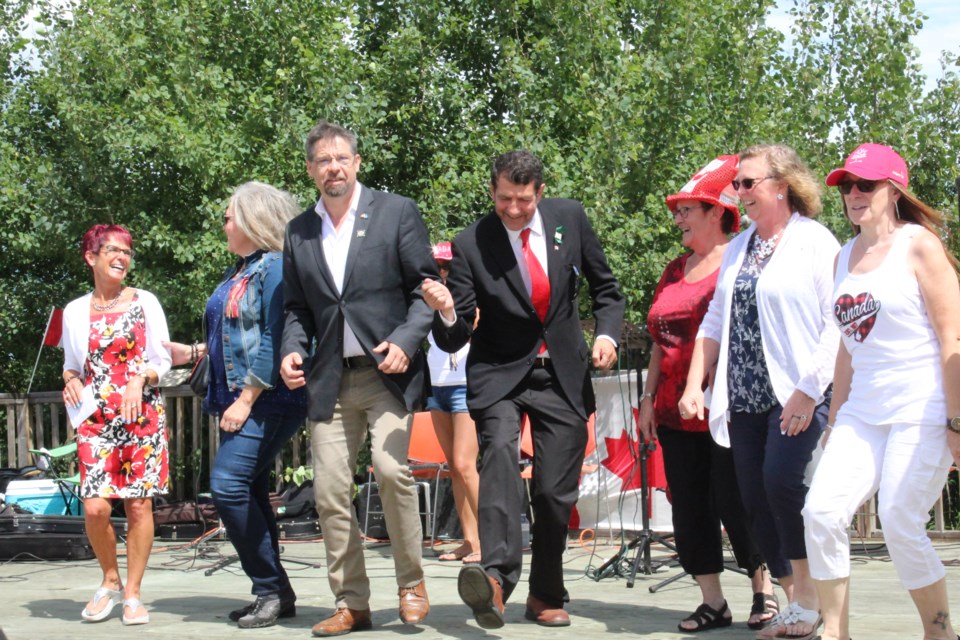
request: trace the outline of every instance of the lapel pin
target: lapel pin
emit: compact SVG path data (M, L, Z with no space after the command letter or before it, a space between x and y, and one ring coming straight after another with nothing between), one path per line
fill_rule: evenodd
M555 228L554 241L554 249L559 251L559 246L562 245L563 237L564 231L565 233L565 229L562 225Z
M364 212L360 214L360 219L366 219L368 218L368 214L365 212Z
M365 237L365 230L362 229L357 231L356 235L358 238L362 238Z

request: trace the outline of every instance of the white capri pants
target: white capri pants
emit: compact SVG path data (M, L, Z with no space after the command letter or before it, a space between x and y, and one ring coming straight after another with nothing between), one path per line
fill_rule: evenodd
M850 577L849 525L856 510L879 489L878 510L885 542L901 583L908 591L928 586L945 577L945 570L926 532L930 510L940 496L951 464L951 455L947 446L945 425L871 425L844 415L833 429L807 495L804 509L805 539L811 576L819 581Z

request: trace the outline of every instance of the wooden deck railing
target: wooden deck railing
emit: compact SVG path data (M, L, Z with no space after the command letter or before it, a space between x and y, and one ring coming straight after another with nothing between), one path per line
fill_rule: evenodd
M214 419L201 413L201 398L196 397L187 385L162 388L166 410L166 426L170 455L171 499L194 498L196 494L209 491L209 473L219 445L219 430ZM72 442L75 433L67 418L61 392L35 392L25 396L0 393L0 439L6 446L0 445L5 455L0 458L0 467L19 468L36 463L28 449L51 448ZM288 465L294 468L306 463L308 446L302 431L277 459L275 465L279 485L284 470Z

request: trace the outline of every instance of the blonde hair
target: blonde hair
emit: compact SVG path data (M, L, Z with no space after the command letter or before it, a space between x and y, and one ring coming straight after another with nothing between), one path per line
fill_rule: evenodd
M284 232L287 222L299 213L300 206L292 194L262 182L250 181L238 187L230 197L229 206L233 210L235 224L258 248L270 251L281 251L283 247Z
M793 148L782 144L757 144L747 148L739 154L740 162L748 158L759 157L765 159L770 166L772 176L788 186L787 196L791 211L795 211L808 218L815 218L821 213L822 208L820 183L810 169L801 159Z

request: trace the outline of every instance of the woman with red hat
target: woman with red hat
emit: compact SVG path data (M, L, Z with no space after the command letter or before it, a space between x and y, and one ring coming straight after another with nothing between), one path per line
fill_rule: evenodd
M752 226L732 240L722 260L715 294L699 328L684 393L678 407L684 419L703 418L709 408L709 427L717 442L731 447L740 492L752 531L770 573L779 580L790 604L757 633L758 638L790 637L799 640L811 640L821 623L817 592L809 573L802 512L807 489L806 475L827 419L829 391L839 336L831 317L834 259L840 246L830 231L814 220L821 210L820 185L795 150L780 144L753 145L740 153L737 175L732 183ZM702 383L714 369L708 405Z
M432 387L432 392L427 402L439 443L450 466L452 489L464 539L462 545L452 551L439 555L439 561L462 561L466 563L479 563L481 559L478 526L478 515L479 476L477 465L479 447L475 424L469 415L466 403L466 366L469 344L452 354L443 351L435 344L432 333L428 337L430 348L427 355ZM433 252L442 280L446 281L453 256L450 242L440 242L433 246Z
M683 392L697 330L714 293L720 265L731 232L739 232L739 200L730 183L737 173L737 156L729 155L716 158L694 175L679 192L665 198L687 252L667 265L658 285L646 323L654 342L639 410L639 425L645 441L660 440L667 480L671 491L674 534L681 567L695 578L701 590L702 604L678 625L680 631L694 632L731 625L732 618L721 588L720 575L724 568L721 522L726 530L738 564L750 574L755 594L748 624L757 630L779 610L768 575L763 571L761 554L753 540L737 486L730 449L718 445L711 436L705 419L682 420L677 405Z
M906 163L892 148L876 144L863 144L850 154L843 167L828 174L826 185L839 187L844 209L857 235L843 247L837 259L832 311L843 338L835 364L834 389L827 429L827 443L803 509L811 575L815 579L825 626L822 638L849 640L849 527L854 511L879 490L878 509L885 541L902 585L908 589L920 615L925 640L957 638L951 624L944 569L925 531L929 511L939 497L952 459L960 463L960 289L955 258L942 245L943 216L910 193Z

